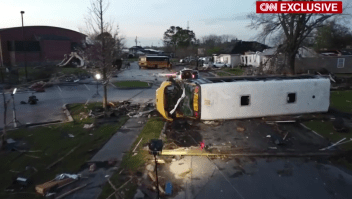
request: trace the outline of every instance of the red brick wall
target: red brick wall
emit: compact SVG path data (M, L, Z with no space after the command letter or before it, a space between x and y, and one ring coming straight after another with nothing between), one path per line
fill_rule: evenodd
M83 40L85 40L85 35L78 32L66 29L56 27L42 26L29 26L24 28L25 40L30 41L35 41L35 35L52 35L68 37L71 40L69 41L45 40L40 42L41 48L41 52L27 52L27 62L43 62L47 61L46 58L50 61L55 61L60 60L64 58L64 54L69 54L71 51L71 42L75 42L79 43ZM0 29L1 44L3 53L4 64L10 65L11 59L10 54L8 50L7 41L23 41L22 32L22 27L15 27L17 28ZM23 63L24 61L24 57L22 52L16 52L15 54L16 64Z

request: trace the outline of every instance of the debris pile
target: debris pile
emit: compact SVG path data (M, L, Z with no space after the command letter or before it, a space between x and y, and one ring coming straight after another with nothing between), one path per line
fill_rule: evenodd
M130 117L142 117L147 116L153 112L154 111L155 111L154 105L153 103L138 105L140 104L131 104L131 102L127 101L121 101L123 102L119 102L113 103L115 102L109 102L108 105L108 110L105 114L109 117L119 117L124 115L128 115ZM88 117L99 118L103 118L104 116L104 109L101 107L96 107L88 111L88 116L82 116L86 118ZM84 113L81 114L84 115Z
M48 87L53 86L51 85L53 84L42 81L38 81L40 82L37 82L31 85L29 88L37 92L45 92L45 88Z

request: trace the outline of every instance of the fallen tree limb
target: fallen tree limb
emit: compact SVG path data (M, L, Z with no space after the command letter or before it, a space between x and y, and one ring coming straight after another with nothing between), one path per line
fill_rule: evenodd
M59 162L63 160L65 157L69 155L73 152L74 152L74 150L78 148L78 146L74 148L65 155L56 161L49 165L46 169L49 169L55 165Z

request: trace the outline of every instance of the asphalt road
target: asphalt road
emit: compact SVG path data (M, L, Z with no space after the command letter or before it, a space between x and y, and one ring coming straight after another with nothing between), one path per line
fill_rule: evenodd
M31 94L27 92L21 93L17 93L15 96L15 103L17 120L23 124L31 123L48 122L58 120L64 121L67 119L62 110L62 106L65 104L76 103L85 103L88 99L90 102L97 101L102 101L102 97L92 98L92 97L97 91L95 82L91 82L90 84L83 84L57 85L46 89L46 91L42 93L35 93L35 94L39 100L37 105L20 104L21 100L27 102L28 98ZM111 85L108 88L108 101L118 101L131 99L132 103L140 103L151 99L155 99L155 91L157 87L165 78L161 77L155 77L160 73L169 73L170 71L162 69L158 69L140 70L136 61L131 64L130 68L125 70L119 74L117 78L113 78L111 82L122 80L137 80L150 81L155 83L152 88L144 89L138 89L124 90L118 89ZM7 124L13 120L13 107L12 101L8 108L7 119ZM0 118L0 128L3 128L3 112L1 111ZM103 93L103 86L99 86L98 90L101 97ZM3 109L3 101L0 99L0 104L1 110ZM8 94L6 95L8 100L12 97Z
M352 176L336 167L306 158L256 158L241 158L223 161L219 159L211 160L206 157L193 157L186 157L178 162L173 163L178 164L182 163L192 170L192 174L186 177L184 180L185 189L176 196L175 199L192 198L198 199L207 198L226 199L230 198L237 199L254 199L258 198L277 199L294 199L298 198L303 199L318 198L322 199L337 198L345 199L350 198L352 191L350 188L352 184Z

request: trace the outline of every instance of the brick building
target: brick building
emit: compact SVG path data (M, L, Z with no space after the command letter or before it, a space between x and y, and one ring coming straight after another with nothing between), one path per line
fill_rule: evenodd
M41 65L42 63L48 64L56 64L64 59L64 54L69 54L86 39L86 35L72 30L57 27L45 26L25 26L22 33L22 27L17 27L0 29L0 37L2 53L3 62L5 66L23 66L26 59L27 66ZM24 40L22 39L24 34Z

